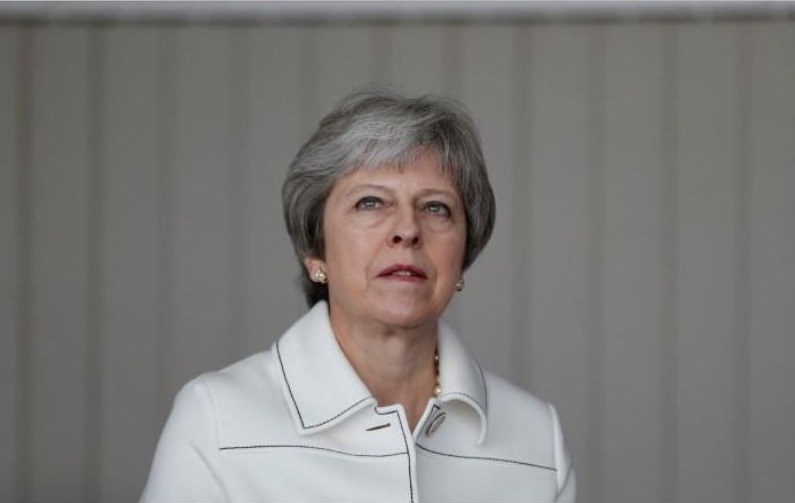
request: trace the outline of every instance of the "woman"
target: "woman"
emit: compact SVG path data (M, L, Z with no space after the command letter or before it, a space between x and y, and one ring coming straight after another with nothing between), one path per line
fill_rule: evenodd
M325 118L291 164L282 192L287 227L303 269L303 286L310 309L268 351L249 357L223 370L198 377L181 389L160 440L143 500L155 502L180 501L574 501L575 482L554 408L480 368L440 317L455 291L464 289L464 273L487 243L494 225L494 201L476 131L466 112L455 102L433 97L407 98L382 89L369 89L349 95Z

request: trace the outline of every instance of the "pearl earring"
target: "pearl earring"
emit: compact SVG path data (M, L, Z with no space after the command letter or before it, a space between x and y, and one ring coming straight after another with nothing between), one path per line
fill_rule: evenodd
M322 269L318 269L313 273L312 278L314 282L321 284L326 284L327 282L327 274Z
M455 285L455 290L460 292L461 291L463 290L465 286L465 282L463 277L462 275Z

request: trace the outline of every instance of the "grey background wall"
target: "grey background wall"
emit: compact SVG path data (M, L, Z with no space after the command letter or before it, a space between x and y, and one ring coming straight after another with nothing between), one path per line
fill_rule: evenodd
M372 81L458 97L470 107L480 127L498 205L497 227L492 242L467 276L467 289L455 299L447 314L485 366L522 384L558 406L578 471L582 501L600 503L781 503L795 494L795 364L795 22L786 20L595 22L257 23L233 25L209 21L201 23L0 23L0 157L2 284L2 339L0 343L0 500L4 502L117 502L138 498L159 433L177 387L192 377L268 347L304 309L296 284L298 269L282 224L279 191L288 162L324 112L350 88Z

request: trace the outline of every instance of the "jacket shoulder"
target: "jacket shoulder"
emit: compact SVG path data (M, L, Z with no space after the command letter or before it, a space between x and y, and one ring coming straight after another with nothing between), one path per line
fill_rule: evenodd
M525 459L532 464L553 469L556 473L560 495L567 495L559 501L573 501L574 497L575 485L570 456L566 448L560 423L555 407L550 404L504 379L488 372L484 372L489 402L489 433L487 437L487 443L500 446L502 451L516 459Z
M250 446L257 445L273 436L293 431L292 420L275 372L273 351L265 351L245 358L223 369L203 374L195 381L205 387L213 406L220 448Z
M486 384L490 426L493 420L497 425L510 430L520 427L524 430L530 428L540 431L551 432L552 420L550 404L507 380L488 371L484 371L484 379ZM510 411L509 415L501 412L502 411Z
M496 375L486 371L483 376L486 384L488 404L488 433L483 444L485 449L494 448L498 450L500 455L507 458L521 460L537 465L553 468L557 465L556 455L555 428L556 419L554 411L550 404L510 382Z

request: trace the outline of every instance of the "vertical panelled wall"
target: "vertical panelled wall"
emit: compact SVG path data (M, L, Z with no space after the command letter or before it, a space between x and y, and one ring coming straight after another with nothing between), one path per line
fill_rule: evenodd
M456 297L447 313L485 366L532 389L559 408L578 472L583 502L780 502L795 492L793 469L795 316L795 25L759 22L706 24L414 24L229 27L199 26L0 26L0 183L2 210L2 337L0 353L0 501L131 501L140 493L158 434L176 390L189 378L265 348L303 311L295 260L283 227L279 192L287 164L324 112L350 88L371 81L390 83L410 91L441 92L461 99L470 107L480 128L499 209L493 240L467 276L467 289Z

